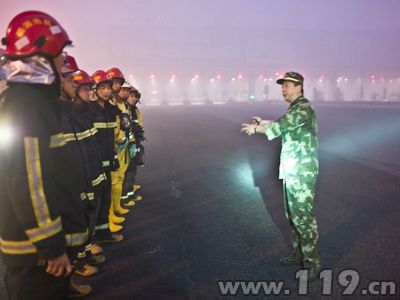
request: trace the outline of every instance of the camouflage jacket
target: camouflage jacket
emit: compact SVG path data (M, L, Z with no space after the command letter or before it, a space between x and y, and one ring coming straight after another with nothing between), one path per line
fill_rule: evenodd
M291 103L286 113L280 118L267 127L265 131L268 139L271 140L282 135L282 143L281 158L279 176L280 179L287 179L297 177L307 180L315 180L318 173L318 152L317 127L315 113L309 101L301 96Z

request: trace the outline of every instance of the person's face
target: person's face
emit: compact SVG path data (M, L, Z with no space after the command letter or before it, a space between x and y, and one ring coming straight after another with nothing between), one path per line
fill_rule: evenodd
M82 100L86 102L88 102L90 101L90 97L91 89L90 85L86 84L85 84L83 85L82 85L78 88L77 93L78 97Z
M111 96L112 90L111 85L108 83L100 83L97 87L96 89L97 95L100 98L105 101L109 100Z
M282 85L282 95L284 99L288 102L291 102L298 98L301 94L301 85L295 86L294 82L288 81L284 81Z
M119 78L117 78L113 79L113 81L112 90L117 93L119 92L123 83L123 80Z
M130 93L128 98L127 101L129 105L133 106L137 104L139 100L137 99L135 94L131 93Z
M129 88L121 88L119 92L118 91L118 95L121 99L126 100L128 99L130 90Z
M61 74L61 70L64 65L65 55L66 54L62 53L61 54L53 58L53 62L55 66L56 70L59 74Z
M62 77L62 87L63 89L70 98L73 98L75 94L76 91L75 84L74 82L72 73Z
M97 99L97 97L94 90L92 89L90 89L89 94L89 101L96 101Z

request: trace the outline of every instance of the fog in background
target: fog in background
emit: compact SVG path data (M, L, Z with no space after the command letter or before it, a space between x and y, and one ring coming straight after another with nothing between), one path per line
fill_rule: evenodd
M24 1L2 2L0 13L0 27L3 37L10 19L21 11L34 9L44 11L56 18L66 30L75 46L66 50L75 57L80 68L91 73L99 69L120 68L131 83L141 90L148 103L162 103L203 102L209 100L215 102L281 99L281 94L275 80L289 70L299 71L306 77L305 92L312 100L359 101L400 101L400 0L342 0L334 1L306 0L298 1L292 0L274 1L268 0L238 1L220 0L186 1L182 0L110 1Z
M59 21L69 34L76 47L68 51L76 57L80 67L90 72L115 66L119 67L126 73L135 76L147 76L152 73L163 74L213 74L227 72L260 73L273 74L287 70L300 70L307 75L331 74L364 75L375 74L389 76L398 76L400 68L400 0L341 0L331 1L309 0L296 1L285 0L281 1L259 0L246 1L218 0L196 0L96 1L2 1L0 15L0 28L3 36L12 17L21 11L35 9L49 13Z

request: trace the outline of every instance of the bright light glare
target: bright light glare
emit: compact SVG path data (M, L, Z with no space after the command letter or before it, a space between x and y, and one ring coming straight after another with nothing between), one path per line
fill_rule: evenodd
M252 169L249 163L243 162L241 163L236 165L234 171L235 176L238 184L242 186L246 186L249 187L254 186L254 178Z
M13 132L12 127L6 124L0 124L0 148L5 146L10 145L11 142L13 138Z

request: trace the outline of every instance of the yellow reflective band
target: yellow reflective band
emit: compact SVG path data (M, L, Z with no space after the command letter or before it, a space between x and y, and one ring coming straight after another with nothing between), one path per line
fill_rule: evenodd
M106 179L106 175L103 173L99 175L96 179L92 180L92 186L96 186L100 184L100 183Z
M66 234L65 237L67 246L71 247L75 246L79 246L83 244L87 241L88 237L88 231L82 233Z
M66 142L77 141L82 140L89 137L94 135L97 133L97 129L96 128L92 128L82 132L72 133L66 133L64 134L64 138ZM101 124L103 124L102 122ZM105 122L104 124L106 124Z
M102 165L103 167L107 167L110 166L110 161L102 161Z
M80 196L82 201L86 200L87 198L87 194L85 193L81 193Z
M53 236L58 233L62 230L61 219L59 216L57 219L50 223L44 225L37 228L30 229L25 231L29 239L32 243L37 242L50 237Z
M103 224L101 225L95 226L95 230L105 230L109 228L109 223L105 223L107 224Z
M88 243L85 247L85 250L86 252L91 250L93 246L93 245L91 242L89 245Z
M24 140L26 163L26 167L27 171L30 194L35 216L39 226L40 227L52 222L50 218L46 198L44 193L42 175L41 165L39 151L39 143L38 138L25 137Z
M88 200L90 201L94 200L94 193L87 193Z
M89 129L83 132L76 133L76 136L78 140L82 140L91 136L92 136L91 129Z
M76 139L74 134L72 133L66 133L68 134L64 134L64 138L66 142L68 142L75 141Z
M65 145L66 145L66 141L63 133L58 133L60 134L52 135L50 138L50 148L56 148L61 147Z
M100 122L97 122L93 123L93 124L96 129L99 128L107 128L107 124L105 123Z
M119 126L118 125L117 122L95 122L97 123L93 123L94 127L97 129L111 128L115 128Z
M36 247L29 241L7 241L0 238L0 250L5 254L30 254L37 253Z
M93 128L90 129L91 134L94 135L99 131L97 129L93 127Z

